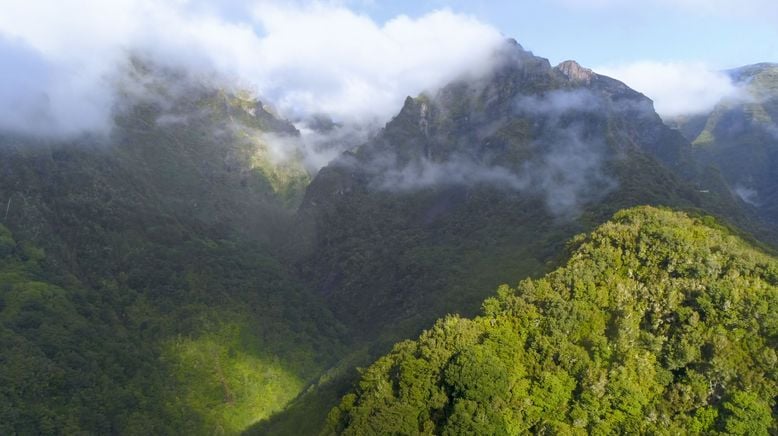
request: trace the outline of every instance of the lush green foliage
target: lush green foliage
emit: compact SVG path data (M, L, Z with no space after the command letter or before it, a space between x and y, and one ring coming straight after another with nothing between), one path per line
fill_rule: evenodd
M15 242L7 228L0 226L1 255L0 262L0 391L0 434L101 432L130 434L223 433L234 434L279 409L301 391L304 385L334 361L340 347L335 323L311 294L289 279L278 263L250 246L236 246L221 242L194 241L186 246L144 252L154 269L140 262L125 274L134 284L107 280L98 288L88 288L71 277L65 280L53 274L42 249ZM163 279L151 274L155 269L182 268Z
M651 433L660 434L702 433L767 434L777 431L773 406L778 390L778 316L778 261L752 248L708 219L694 219L679 213L645 207L621 212L590 235L574 238L569 263L539 280L525 280L516 287L501 286L496 297L484 301L484 314L471 320L449 315L415 341L402 342L363 373L355 393L348 394L330 414L326 433L363 434L513 434L528 432L567 434Z
M267 142L274 134L293 139L299 134L290 123L276 118L252 97L195 83L179 72L156 70L136 61L130 66L144 90L127 87L110 137L54 142L0 135L0 422L0 433L232 434L247 429L274 434L310 434L319 431L327 413L357 377L353 367L365 365L448 312L472 316L497 284L521 277L537 277L559 265L565 240L602 222L618 209L643 203L702 208L738 221L740 210L717 191L703 195L667 168L683 160L684 140L661 123L644 96L602 76L586 84L570 80L546 61L516 48L521 62L510 63L482 83L455 82L435 97L410 98L401 113L374 139L351 156L359 165L326 167L305 191L309 176L294 152L279 160ZM405 191L375 190L369 165L392 150L402 162L465 156L485 165L498 164L519 172L529 160L542 163L544 151L569 135L594 144L593 154L607 156L602 167L615 188L580 206L579 215L560 217L548 212L542 194L517 192L489 184L443 185ZM529 374L536 369L513 366L510 353L521 353L509 331L492 344L470 337L483 323L452 318L439 328L462 330L462 341L480 345L458 356L441 351L438 357L447 361L445 398L435 387L425 394L412 393L414 405L429 399L436 408L421 428L438 432L443 415L463 431L488 432L500 408L481 410L484 398L509 401L495 393L516 380L513 370ZM768 417L762 394L747 391L726 394L726 404L700 416L702 421L748 431ZM578 379L560 369L527 383L525 388L548 393L546 402L529 405L521 427L547 411L566 408ZM518 98L542 99L557 92L594 97L602 107L555 114L514 111ZM410 432L420 424L407 405L375 409ZM439 370L410 361L401 371L410 387ZM611 363L611 354L593 348L588 359ZM491 305L509 305L508 296Z
M0 434L234 434L283 407L341 355L343 330L317 295L311 293L271 245L279 247L307 175L291 161L268 172L269 152L261 137L268 132L296 134L291 124L272 118L257 102L154 72L140 72L154 97L167 99L165 104L129 96L109 139L80 138L73 144L39 142L7 136L0 137L0 198L3 204L0 238Z

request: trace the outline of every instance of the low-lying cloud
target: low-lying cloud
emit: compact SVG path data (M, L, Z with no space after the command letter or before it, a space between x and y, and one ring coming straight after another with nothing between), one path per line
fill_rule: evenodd
M598 73L612 77L622 81L632 88L643 93L654 101L657 113L664 118L670 118L681 115L692 115L708 112L723 99L739 98L743 96L743 92L726 73L713 70L702 63L679 63L645 61L622 65L596 68Z
M48 59L44 54L22 41L5 37L0 32L0 57L3 66L0 72L0 130L11 131L18 133L41 134L55 133L61 135L77 134L87 131L103 131L113 103L111 93L105 90L108 86L101 74L73 68L64 62Z
M342 123L365 124L387 120L401 105L403 97L435 87L463 73L485 67L493 48L503 40L499 31L472 18L443 9L415 18L399 16L380 24L335 2L303 2L257 1L239 7L239 13L196 1L164 0L119 0L108 2L97 0L3 0L0 5L0 57L3 61L0 84L0 129L29 134L54 136L111 130L111 110L117 103L115 83L124 79L122 66L131 55L138 55L164 67L181 68L199 75L221 78L226 85L249 88L289 119L303 119L313 114L325 113Z
M489 157L478 158L470 154L452 154L442 159L418 158L409 162L401 162L391 150L379 153L366 162L342 161L344 165L357 165L372 176L372 189L395 191L408 191L449 185L468 186L487 185L492 187L541 197L552 215L564 219L578 216L585 206L601 199L617 187L618 182L605 171L607 145L601 133L586 134L586 126L576 119L576 114L604 111L603 100L586 90L561 90L547 93L543 96L518 96L514 102L514 112L497 123L506 124L515 118L526 118L544 126L526 147L534 151L528 159L514 165L499 163ZM468 149L476 150L478 146L474 145Z
M540 196L544 201L549 212L559 218L569 218L577 216L585 206L602 198L617 187L617 182L604 172L602 146L582 140L577 129L572 128L558 133L555 141L543 144L543 153L515 168L480 162L468 156L452 156L442 161L435 161L423 158L400 166L392 154L382 155L365 167L374 174L373 189L393 191L409 191L449 185L469 186L486 185L496 188Z
M744 186L738 183L733 189L736 195L743 201L753 206L759 207L760 205L758 191L755 189Z
M299 135L265 132L239 125L235 128L240 129L243 135L251 137L268 150L268 157L273 164L278 165L289 163L300 163L309 174L315 174L323 167L334 160L344 152L353 149L367 141L373 130L369 127L358 125L337 125L326 131L314 130L303 123L297 126L300 131Z

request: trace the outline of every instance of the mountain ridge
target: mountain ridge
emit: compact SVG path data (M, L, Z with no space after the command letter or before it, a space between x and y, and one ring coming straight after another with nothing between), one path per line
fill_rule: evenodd
M692 218L680 213L645 207L621 211L593 232L573 239L568 263L541 279L525 279L517 287L501 286L494 297L485 300L481 315L470 320L448 315L414 340L401 342L362 373L358 384L330 413L323 434L373 434L396 433L441 434L508 434L547 432L568 434L668 432L767 434L776 430L775 412L770 403L778 391L774 376L776 321L770 310L778 304L778 261L751 248L716 225L711 218Z

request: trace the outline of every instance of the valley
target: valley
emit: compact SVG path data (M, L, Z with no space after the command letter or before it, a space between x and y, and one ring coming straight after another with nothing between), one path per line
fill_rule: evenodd
M249 91L204 79L134 56L115 85L120 96L110 133L58 138L3 132L0 136L0 398L0 434L634 434L773 434L776 430L778 317L777 197L778 75L775 64L752 65L727 72L746 94L719 102L711 112L660 118L649 98L619 81L567 60L556 66L508 38L490 52L489 67L405 99L388 123L368 134L331 136L311 146L311 138L346 127L321 117L321 129L287 120ZM311 164L320 154L337 156L322 167Z

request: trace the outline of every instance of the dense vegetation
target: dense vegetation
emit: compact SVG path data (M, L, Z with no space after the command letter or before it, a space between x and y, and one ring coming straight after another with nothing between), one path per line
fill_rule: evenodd
M538 280L525 280L515 287L501 286L496 297L484 301L483 314L472 320L449 315L414 341L403 342L363 372L355 392L346 396L330 414L325 433L364 434L516 434L524 432L556 434L582 434L639 433L672 434L690 433L769 434L776 432L775 398L778 393L778 260L752 248L708 218L691 218L684 214L646 207L624 211L589 235L573 239L569 263Z
M283 407L343 354L343 330L318 296L310 292L280 256L277 242L283 234L308 175L292 162L272 166L260 134L270 132L296 134L292 125L273 118L257 101L190 82L169 72L144 71L144 65L135 65L150 90L140 96L128 95L110 138L80 138L72 143L37 141L5 135L0 138L0 195L3 205L0 238L0 434L178 434L234 434Z
M335 360L341 347L336 323L315 298L289 277L278 262L250 245L237 245L224 241L195 240L177 247L149 248L143 255L153 267L139 262L120 280L106 279L100 287L87 287L72 277L54 276L43 251L29 244L16 242L5 227L0 226L0 367L0 434L19 434L96 432L100 433L153 434L236 432L280 409Z
M473 317L496 286L519 278L540 276L561 264L564 241L603 222L619 209L647 204L702 210L731 220L744 228L753 229L755 221L741 206L717 172L696 168L689 158L690 144L662 123L647 98L615 80L588 72L571 74L574 62L552 68L548 61L509 43L490 75L475 81L467 79L453 82L436 93L407 99L401 111L375 138L322 170L309 185L298 216L308 227L309 252L300 262L304 279L323 296L339 320L370 347L360 360L348 360L349 364L366 365L398 340L412 337L448 312ZM254 429L263 434L314 433L338 393L345 392L356 377L346 370L299 398L280 414ZM536 174L539 190L510 188L508 180L499 178L499 167L513 174ZM572 197L571 206L560 210L552 205ZM593 165L588 168L570 164L570 157ZM437 166L447 175L418 170ZM497 182L477 178L483 174L498 175ZM429 176L435 183L413 185Z
M499 55L496 71L479 81L458 80L436 94L409 98L398 116L366 144L321 171L313 180L295 151L278 156L269 141L279 137L294 142L300 133L249 95L200 82L179 71L168 71L133 59L123 83L116 84L123 94L110 136L50 140L0 136L0 433L234 434L244 431L275 434L313 434L320 430L328 413L358 377L354 368L365 365L449 312L475 317L483 300L501 283L525 277L538 277L561 265L566 240L607 220L616 210L644 203L710 211L751 229L751 214L730 194L717 172L700 172L688 161L689 143L662 124L645 97L614 80L587 73L571 62L557 68L512 43ZM465 178L407 187L388 186L413 165L453 165ZM478 176L496 168L498 174L534 174L531 186L562 183L555 191L521 189ZM620 355L600 342L570 345L571 354L583 346L597 376ZM482 340L483 355L500 371L517 351L515 337L504 331L505 350ZM468 395L469 385L455 383L482 354L481 347L451 370L445 395ZM437 328L462 329L464 341L499 324L450 318ZM617 334L621 311L588 307L578 318L604 316L608 334ZM441 405L419 428L441 431L453 410ZM555 405L537 405L520 410L523 429ZM330 430L338 430L361 412L352 407L332 419ZM570 387L562 368L551 374L548 383ZM715 426L725 425L727 409L715 402ZM725 402L734 397L728 380L715 391ZM416 413L398 403L380 413ZM480 413L475 397L457 407ZM488 307L510 307L505 292ZM629 418L609 420L615 428L628 428ZM673 369L680 377L705 368ZM407 366L408 377L428 377ZM591 162L589 167L568 166L571 161ZM569 321L559 329L583 329ZM501 396L495 407L513 403ZM470 425L461 410L462 431ZM603 423L609 405L601 405Z

